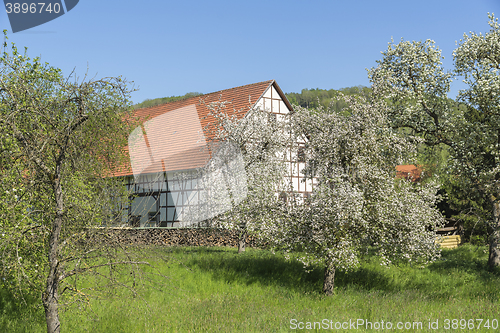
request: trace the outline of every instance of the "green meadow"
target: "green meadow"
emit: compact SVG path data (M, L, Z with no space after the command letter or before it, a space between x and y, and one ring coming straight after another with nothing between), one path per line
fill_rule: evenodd
M141 249L154 267L146 267L146 277L135 276L140 281L137 295L125 288L109 289L106 297L89 298L87 302L71 304L61 310L62 332L269 332L388 331L389 322L394 331L431 332L472 330L480 332L491 332L500 330L500 271L489 272L486 268L487 252L485 247L465 245L453 250L444 250L441 259L424 268L401 265L388 268L380 265L376 257L367 254L358 269L348 272L337 272L335 294L329 298L321 295L323 267L310 267L308 273L298 261L288 261L265 250L251 249L240 255L235 248L203 247L160 247ZM0 332L42 332L46 330L42 308L18 304L6 290L0 290ZM88 277L80 282L91 287L93 277Z

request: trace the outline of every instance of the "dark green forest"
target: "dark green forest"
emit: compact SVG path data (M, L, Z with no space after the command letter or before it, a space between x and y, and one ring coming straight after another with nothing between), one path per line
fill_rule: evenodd
M140 103L133 105L133 109L138 109L150 107L167 103L180 100L187 99L193 97L202 95L202 93L196 92L189 92L184 95L180 96L175 96L165 97L153 99L147 99Z
M304 89L299 93L287 93L285 94L290 103L302 106L308 108L316 108L321 105L325 107L330 105L335 111L339 112L347 105L341 101L336 101L332 102L332 99L340 95L341 94L349 96L361 96L367 100L371 100L371 88L363 86L355 86L351 87L341 88L337 90L333 89L328 90L316 88L317 89Z
M351 87L341 88L337 90L333 89L328 90L319 88L313 89L304 89L299 93L285 93L286 96L290 103L302 106L308 108L316 108L320 105L327 107L331 104L333 109L338 112L347 105L339 100L332 103L332 99L341 93L348 96L361 96L370 101L371 92L371 88L363 86L356 86ZM202 95L202 93L196 92L190 92L181 96L174 96L151 99L147 99L140 103L134 105L133 108L137 109L150 107L166 103Z

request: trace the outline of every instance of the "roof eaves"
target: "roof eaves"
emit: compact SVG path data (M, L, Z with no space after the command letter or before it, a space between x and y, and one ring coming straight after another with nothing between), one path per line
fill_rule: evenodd
M288 100L286 96L281 89L275 80L271 80L273 81L272 84L280 95L281 98L285 104L289 109L292 113L293 112L293 108L291 104Z

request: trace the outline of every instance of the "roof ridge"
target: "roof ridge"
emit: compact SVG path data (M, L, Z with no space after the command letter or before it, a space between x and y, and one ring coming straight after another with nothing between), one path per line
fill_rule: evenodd
M195 97L200 97L202 96L214 94L226 91L231 91L229 90L237 89L249 86L265 83L269 83L270 84L274 82L274 80L268 80L264 81L248 84L231 88L225 89L224 89L217 91L201 95Z
M193 134L195 128L199 134L196 118L198 119L199 125L203 129L210 125L214 118L210 115L209 104L218 100L225 100L231 103L231 109L238 110L248 110L248 107L253 107L262 98L266 95L269 89L275 89L281 97L287 108L292 111L288 101L275 80L267 80L213 92L180 100L139 109L134 110L134 115L143 122L149 121L162 115L170 114L163 118L158 118L159 122L166 121L172 121L172 126L182 130L170 143L174 144L171 149L166 143L158 144L155 151L164 153L168 151L178 153L178 149L189 148L189 144L195 144L188 140L186 144L182 143L182 132ZM171 159L172 165L168 166L152 164L148 162L146 156L141 156L138 161L149 165L147 171L152 173L157 166L159 170L177 170L195 168L200 160L194 156L184 156L184 159ZM168 139L170 125L168 126L153 126L147 130L149 135L154 138L164 137ZM131 176L133 173L131 161L125 161L123 167L118 171L114 172L114 176ZM195 108L197 114L187 114L183 108ZM243 117L247 112L237 112L236 117ZM124 149L125 152L130 155L130 151L128 145ZM159 158L158 161L163 160L163 158ZM180 146L174 149L174 146Z
M156 108L162 106L166 104L183 103L192 99L198 99L198 100L206 96L224 92L229 91L236 89L242 88L265 83L269 83L270 86L272 84L276 81L272 79L273 80L269 80L248 84L244 85L221 90L200 95L174 101L167 102L152 106L141 108L134 110L135 111L139 110L143 110L151 108Z

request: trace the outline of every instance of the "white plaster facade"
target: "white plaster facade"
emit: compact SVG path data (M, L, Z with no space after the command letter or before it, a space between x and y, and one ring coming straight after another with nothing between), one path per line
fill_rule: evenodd
M199 175L195 169L185 169L142 174L135 177L131 175L126 176L128 190L136 194L130 205L122 210L122 221L124 225L131 225L135 227L181 227L186 226L185 217L187 213L186 209L204 201L200 198L206 194L198 187ZM289 101L284 101L285 97L273 80L253 105L276 115L277 118L292 112ZM305 162L291 162L297 159L288 150L286 158L289 170L288 180L292 185L293 190L305 197L313 191L314 183L310 178L305 180L301 171L305 166ZM171 111L180 119L178 109ZM194 106L184 107L184 109L193 110ZM300 147L304 142L297 143ZM168 159L162 164L168 164ZM141 170L147 169L144 165ZM248 99L248 95L243 97ZM230 191L235 189L230 187Z

